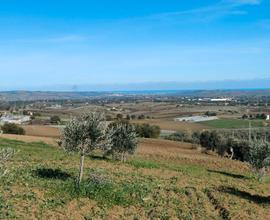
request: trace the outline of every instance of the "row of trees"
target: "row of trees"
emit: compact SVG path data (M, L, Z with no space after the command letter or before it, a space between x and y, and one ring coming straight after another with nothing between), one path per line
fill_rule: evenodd
M259 178L263 177L266 173L267 167L270 167L270 142L266 140L263 136L257 139L258 134L257 137L252 139L251 134L249 139L240 139L233 136L228 137L225 133L214 131L203 131L200 136L200 142L201 146L209 150L217 152L221 156L228 155L231 159L235 159L247 162L251 164Z
M189 133L191 132L178 132L171 135L167 137L167 139L192 143L196 144L200 144L204 149L216 152L218 155L223 156L229 157L230 159L234 159L247 162L251 164L260 178L266 173L266 167L270 166L270 131L263 129L256 129L251 132L248 130L239 130L235 131L221 130L217 130Z
M134 153L137 147L138 143L137 134L134 126L128 123L115 122L111 124L107 123L103 114L96 112L92 112L73 119L67 124L63 131L62 138L62 145L66 151L71 152L79 152L80 156L80 165L78 178L77 183L79 187L83 176L83 171L85 156L91 154L94 150L98 149L103 151L104 155L111 155L115 158L117 158L124 162L126 159L128 154Z
M254 114L256 115L249 114L251 115L244 114L242 117L242 119L257 119L266 120L267 119L267 115L264 113L260 114Z

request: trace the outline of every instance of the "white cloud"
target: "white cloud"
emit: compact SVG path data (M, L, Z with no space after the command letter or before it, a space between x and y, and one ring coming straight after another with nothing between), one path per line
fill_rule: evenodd
M242 5L257 5L261 3L261 0L227 0L227 2L229 2ZM223 1L226 2L226 0Z
M244 15L248 13L246 10L240 8L243 6L248 5L259 5L261 2L261 0L221 0L215 4L209 5L204 7L191 9L189 10L172 12L166 13L162 13L149 16L148 18L155 19L165 19L167 20L171 18L177 18L177 16L189 16L188 19L196 21L208 21L216 19L222 17L230 15Z

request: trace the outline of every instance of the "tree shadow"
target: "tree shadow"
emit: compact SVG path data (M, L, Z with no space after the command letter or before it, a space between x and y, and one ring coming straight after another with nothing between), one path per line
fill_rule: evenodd
M33 175L40 178L49 179L54 179L63 180L63 181L68 179L72 177L69 173L59 170L61 169L44 168L39 168L33 171Z
M111 159L105 156L94 155L90 155L90 158L93 160L95 160L100 161L98 160L103 161L110 161Z
M250 179L250 178L240 174L235 174L223 171L212 170L208 169L207 171L212 173L216 173L220 174L234 178L243 179Z
M248 192L243 191L232 187L221 186L218 190L221 192L226 193L237 196L250 201L259 204L265 204L269 205L270 203L270 196L253 195Z

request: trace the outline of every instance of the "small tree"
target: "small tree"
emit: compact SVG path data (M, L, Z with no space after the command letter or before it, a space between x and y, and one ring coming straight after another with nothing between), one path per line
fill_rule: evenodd
M77 183L79 187L83 176L83 172L85 155L89 155L94 149L101 148L105 148L110 147L109 135L107 135L106 128L107 128L104 115L96 112L91 112L93 113L86 114L80 117L72 119L63 130L62 139L62 144L65 150L69 152L79 152L80 156L80 165L78 178Z
M160 127L155 125L152 126L148 124L144 123L145 124L136 124L136 131L138 135L139 136L145 138L158 138L160 135Z
M111 131L111 138L112 143L111 152L113 156L116 156L116 154L120 155L121 161L125 163L127 156L127 154L133 154L135 151L137 147L138 143L137 134L135 130L134 126L128 123L119 123L113 125Z
M59 124L61 121L60 117L56 115L54 117L53 115L50 119L50 123L53 124Z
M5 123L1 128L4 134L12 134L23 135L25 134L25 130L21 127L16 124L12 123Z
M260 179L266 174L266 170L270 165L270 143L265 141L255 141L251 143L249 153L249 157L248 161L252 166L257 174L258 174L258 178Z

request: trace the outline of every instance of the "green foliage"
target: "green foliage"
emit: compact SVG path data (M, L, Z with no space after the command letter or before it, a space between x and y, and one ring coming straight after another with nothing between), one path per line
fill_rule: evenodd
M66 185L59 188L59 191L66 191L72 198L87 197L93 199L98 202L99 205L111 207L117 205L125 207L138 204L143 203L143 198L147 196L155 186L155 182L151 181L147 182L143 182L134 178L132 181L118 182L110 178L104 173L99 171L91 170L89 177L81 183L80 188L77 188L73 182L68 182Z
M192 142L190 134L186 132L182 131L178 131L178 132L172 134L167 137L166 138L166 139L175 141L188 142Z
M133 154L135 151L137 147L138 143L137 134L133 125L132 125L127 122L121 122L119 123L114 123L109 127L111 127L110 131L111 143L111 147L110 151L114 157L121 157L121 161L126 161L127 154Z
M152 126L148 124L144 123L145 124L136 124L135 129L136 127L136 131L139 137L148 138L158 138L160 135L160 127L158 126L152 125L154 126Z
M83 176L84 160L85 155L91 154L93 150L98 149L102 149L104 150L110 147L111 141L107 131L107 126L105 122L105 118L103 114L95 112L90 113L86 114L72 120L67 124L63 131L62 140L62 144L65 150L71 152L80 152L80 169L77 184L80 185Z
M54 117L53 115L50 119L50 123L53 124L59 124L61 121L60 117L56 115Z
M108 142L106 142L107 138L106 130L107 128L105 121L104 115L100 113L92 112L91 113L83 115L77 118L72 119L66 126L63 131L62 136L62 144L66 151L70 151L79 152L85 154L90 154L94 149L107 147Z
M160 164L157 163L153 161L150 161L141 159L139 160L134 159L128 162L128 163L133 166L137 168L146 168L150 169L155 168L159 168L161 167Z
M116 119L118 120L122 120L123 119L123 115L119 113L116 115Z
M270 143L265 141L253 141L250 146L249 153L249 157L248 161L258 173L260 177L264 176L265 174L265 169L270 166Z
M12 134L23 135L25 134L25 130L21 127L13 123L5 123L1 128L4 134Z
M232 134L230 135L223 131L219 131L213 130L215 131L205 131L201 133L200 138L200 142L201 146L208 150L216 151L219 155L223 156L227 153L232 155L234 159L239 159L237 160L245 161L247 160L247 156L249 149L247 139L244 139L233 137ZM234 135L237 136L237 134Z
M233 128L237 129L244 128L248 128L249 126L249 120L237 119L220 119L216 120L208 121L198 123L203 124L210 127L218 129L233 129ZM262 121L260 120L252 120L251 122L251 126L254 127L264 127L264 125Z
M145 119L145 115L142 114L138 116L138 120L142 120Z
M204 114L207 116L217 116L217 113L208 111Z

